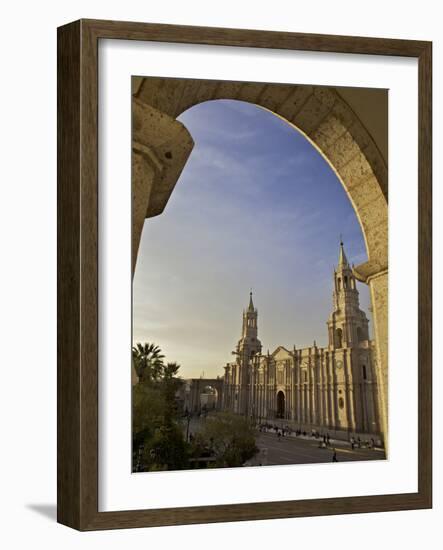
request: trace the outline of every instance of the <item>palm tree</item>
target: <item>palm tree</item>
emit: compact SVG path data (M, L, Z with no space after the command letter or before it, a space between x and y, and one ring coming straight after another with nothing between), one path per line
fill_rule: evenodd
M135 368L140 381L157 381L161 376L163 368L163 361L164 357L159 346L152 343L137 343L132 349L132 354Z
M164 379L170 380L176 376L180 368L180 365L175 362L169 362L165 365L163 369L163 373Z
M165 425L170 425L177 414L177 410L176 393L184 381L177 376L180 366L180 365L175 362L168 362L163 368L162 386L165 398L166 407L165 408Z

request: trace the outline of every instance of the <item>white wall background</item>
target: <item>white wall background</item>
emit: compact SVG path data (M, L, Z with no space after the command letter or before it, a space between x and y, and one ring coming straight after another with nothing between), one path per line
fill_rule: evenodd
M2 261L0 271L0 405L1 409L0 498L2 525L0 540L8 548L42 547L50 548L94 548L105 543L108 549L135 546L195 548L206 546L214 550L246 543L249 547L266 548L276 544L312 547L326 545L329 549L354 547L365 549L396 547L405 550L440 540L443 515L441 463L443 458L442 429L443 406L440 397L442 378L439 358L442 354L442 268L442 165L442 152L443 44L439 3L431 0L421 2L373 0L365 5L343 0L298 3L293 1L224 0L218 3L195 0L158 2L83 0L67 4L44 1L8 3L2 10L2 76L0 109L1 147L0 249ZM79 533L55 524L56 479L56 71L56 27L79 17L293 31L434 40L434 217L435 308L434 325L435 420L434 424L435 510L179 527L93 533Z

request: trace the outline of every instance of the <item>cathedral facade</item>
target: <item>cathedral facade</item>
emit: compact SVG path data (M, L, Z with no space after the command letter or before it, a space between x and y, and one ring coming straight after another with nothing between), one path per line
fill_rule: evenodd
M285 420L287 424L306 429L325 429L366 434L380 434L375 365L375 345L369 338L368 319L359 306L359 296L354 275L345 254L343 243L340 243L339 260L333 275L333 310L327 321L328 337L328 346L323 348L316 345L303 349L279 347L272 353L262 354L262 345L258 337L258 312L254 306L251 293L248 307L243 313L242 335L235 349L236 360L226 364L223 382L222 408L253 418L257 422L264 422L275 419Z

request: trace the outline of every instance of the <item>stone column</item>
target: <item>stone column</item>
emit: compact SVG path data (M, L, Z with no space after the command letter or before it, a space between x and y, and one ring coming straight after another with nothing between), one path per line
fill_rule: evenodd
M331 427L338 427L338 412L336 400L336 382L335 378L334 365L335 357L331 357L330 359L328 372L329 384L329 393L331 414L330 415L330 423Z
M306 417L305 414L305 389L306 385L303 378L300 384L300 423L304 425Z
M327 395L328 388L327 381L327 364L329 355L330 354L326 353L322 365L322 388L323 410L323 418L322 422L324 426L327 426L329 423L328 402Z
M376 384L373 380L370 384L369 389L370 393L369 397L369 401L371 406L371 432L376 433L381 432L380 424L380 420L378 412L377 388Z
M297 378L296 395L296 401L297 399L296 406L296 420L300 425L301 419L301 386L299 377Z
M345 381L345 391L348 428L355 432L356 427L354 405L354 390L352 377L351 370L351 366L353 359L351 350L345 350L344 357Z
M134 273L138 250L147 210L151 193L156 177L156 172L154 167L150 161L148 155L143 151L143 147L136 143L133 143L132 164L132 273Z
M368 284L370 288L373 311L374 331L375 346L376 346L375 370L377 393L377 408L381 434L384 441L386 452L388 451L388 332L388 283L387 252L382 254L380 259L370 261L357 267L353 270L357 279ZM387 228L382 231L380 238L387 242Z
M311 363L309 369L309 379L308 377L309 383L309 423L314 425L315 421L315 354L311 358Z
M371 414L370 407L368 399L368 385L367 381L363 380L361 386L362 391L363 413L363 424L366 432L370 433L371 429Z
M371 293L373 308L374 327L376 348L376 363L375 370L377 379L378 393L378 399L380 415L380 425L382 434L385 441L385 446L387 449L388 420L387 416L388 404L388 271L381 275L371 277L369 283Z
M263 418L264 414L264 388L263 384L261 384L260 389L260 417Z
M323 353L321 350L319 358L318 371L317 369L318 374L317 381L316 379L317 401L318 405L317 420L318 425L323 425L324 419L323 399L322 384L322 375Z
M134 97L132 104L133 136L132 148L133 152L132 161L132 205L133 209L132 234L132 263L134 271L143 224L145 219L160 214L164 209L179 177L193 148L194 142L186 128L177 120L142 102Z

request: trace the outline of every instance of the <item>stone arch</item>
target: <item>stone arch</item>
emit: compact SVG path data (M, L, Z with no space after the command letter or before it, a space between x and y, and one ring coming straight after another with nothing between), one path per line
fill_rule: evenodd
M206 408L208 410L220 410L222 406L223 384L223 378L212 379L198 378L188 380L187 384L189 388L188 397L185 407L190 413L201 413L203 406L201 396L207 392L208 388L211 388L216 394L216 400L213 407L210 403Z
M205 408L208 410L213 410L220 408L219 398L220 399L219 393L216 387L212 385L208 384L201 390L200 395L200 406L202 409Z
M193 141L189 131L175 118L193 105L214 99L231 99L249 102L274 113L303 134L321 153L338 177L352 203L363 232L369 261L354 268L355 278L370 285L377 350L377 381L379 389L382 432L387 434L387 369L388 347L387 339L388 243L388 176L386 163L379 149L361 121L335 88L300 85L133 77L133 90L133 265L134 269L144 219L161 214L192 149Z
M387 267L387 169L384 159L368 132L352 110L334 88L276 84L208 81L201 80L149 79L138 78L134 85L134 141L147 145L152 142L153 118L161 118L155 124L164 128L183 112L196 104L215 99L232 99L249 102L271 111L301 132L323 155L342 183L353 205L365 238L367 250L371 271ZM181 159L175 158L172 151L162 150L158 160L174 165ZM192 139L185 142L191 152ZM184 126L179 123L175 131L183 130ZM157 143L162 138L155 131ZM182 151L177 151L176 155L181 157Z

